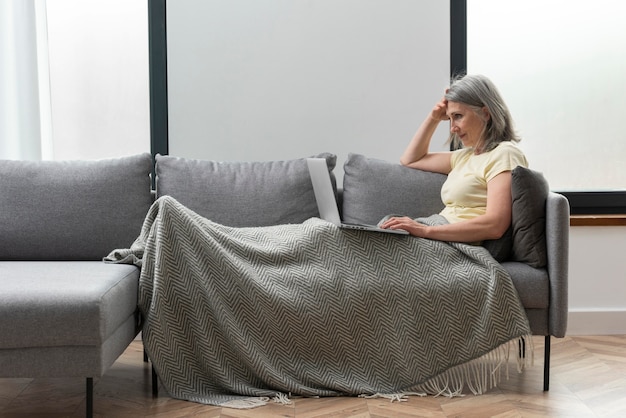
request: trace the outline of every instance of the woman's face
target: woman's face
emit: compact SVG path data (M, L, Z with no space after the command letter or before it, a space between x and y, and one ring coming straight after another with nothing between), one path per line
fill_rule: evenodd
M457 102L449 101L447 104L447 111L450 121L450 131L458 136L462 142L464 147L477 147L481 141L484 128L486 123L489 119L489 115L487 109L483 107L478 115L474 109L464 104Z

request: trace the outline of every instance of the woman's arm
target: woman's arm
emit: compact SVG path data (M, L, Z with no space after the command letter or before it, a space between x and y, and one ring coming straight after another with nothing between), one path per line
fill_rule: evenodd
M511 222L512 205L511 192L511 171L506 171L499 174L487 183L487 204L486 213L473 219L439 226L429 226L421 224L408 217L392 218L381 225L382 228L399 229L406 229L411 235L436 240L458 242L475 242L500 238L507 230Z
M443 99L433 107L431 112L420 126L401 157L400 162L402 165L422 170L446 174L450 172L451 168L450 157L450 152L429 152L430 144L433 135L441 121L448 120L447 109L447 101Z

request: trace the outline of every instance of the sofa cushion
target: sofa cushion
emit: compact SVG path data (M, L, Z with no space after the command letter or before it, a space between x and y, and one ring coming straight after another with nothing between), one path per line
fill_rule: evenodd
M524 263L511 261L500 263L510 275L524 308L529 309L544 309L549 307L550 303L550 280L547 271L542 268L534 268Z
M222 162L180 158L156 155L156 173L157 197L168 195L199 214L215 222L236 227L265 226L292 223L300 223L319 214L305 158L282 161L254 162ZM325 153L316 157L326 158L331 175L336 163L336 155Z
M545 234L546 226L546 202L549 191L549 186L544 176L540 173L518 165L512 172L512 226L513 232L512 259L539 268L546 266L547 260L547 250Z
M133 265L117 264L106 264L100 261L0 261L0 327L3 335L11 338L0 338L0 348L52 347L57 346L100 345L136 312L139 269Z
M147 153L142 155L95 161L0 161L0 248L0 260L100 260L113 249L128 247L139 234L145 216L152 202L150 187L150 173L152 169L152 157Z
M443 208L440 193L441 187L446 179L445 175L408 168L396 163L392 163L382 160L370 158L357 154L350 154L344 165L343 196L343 206L342 214L344 222L355 223L375 224L388 214L395 214L414 218L428 216L440 212Z

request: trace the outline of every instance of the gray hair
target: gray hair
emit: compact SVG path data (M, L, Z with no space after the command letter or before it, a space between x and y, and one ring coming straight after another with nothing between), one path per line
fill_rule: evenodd
M467 76L457 77L452 80L450 87L444 96L447 100L464 104L468 106L478 113L484 106L488 110L490 117L484 129L482 137L484 142L482 149L483 153L489 151L495 148L500 142L507 141L519 142L521 138L517 134L514 129L513 121L508 108L495 85L491 80L482 75L465 75ZM453 148L458 148L461 143L456 134L450 133L450 141Z

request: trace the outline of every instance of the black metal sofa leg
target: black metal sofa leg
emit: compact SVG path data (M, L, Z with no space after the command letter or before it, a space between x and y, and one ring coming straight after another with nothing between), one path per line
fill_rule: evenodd
M545 336L544 359L544 384L543 391L549 391L550 369L550 349L551 339L550 335Z
M92 418L93 416L93 378L86 378L86 417L88 418Z
M151 366L152 378L152 391L153 397L158 397L158 376L155 370L154 365Z
M156 372L153 364L151 364L151 369L152 387L152 391L153 397L158 397L158 376ZM149 362L149 358L147 352L144 347L143 354L143 360L146 364L147 363Z

